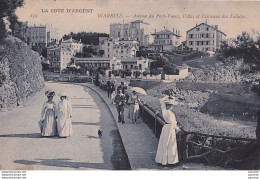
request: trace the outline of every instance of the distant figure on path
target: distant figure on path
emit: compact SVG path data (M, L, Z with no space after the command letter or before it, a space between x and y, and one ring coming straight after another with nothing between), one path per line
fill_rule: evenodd
M108 97L111 98L111 86L112 82L110 77L109 80L107 82L107 89Z
M122 83L116 88L118 89L116 90L121 89L123 94L125 94L125 92L127 88L127 87L124 82L120 82Z
M140 99L139 99L136 91L133 91L133 92L130 96L128 100L128 104L130 105L129 110L128 116L130 120L136 124L137 119L139 119L139 107Z
M111 93L111 98L114 98L116 95L116 91L115 93L116 87L116 80L113 80L111 83L111 88L110 95Z
M114 101L116 104L116 106L118 114L118 123L122 122L123 125L125 123L124 116L124 107L126 102L126 98L124 94L123 95L122 90L119 89L117 92L117 96L116 94Z
M166 123L163 127L162 130L160 137L156 155L155 162L164 165L171 164L175 164L179 162L178 155L177 147L176 132L174 131L179 130L179 126L178 128L177 123L174 113L170 110L174 107L173 106L177 104L173 97L167 96L166 96L161 99L160 100L163 118Z
M72 120L71 122L72 114L72 108L70 102L67 100L68 96L66 93L62 93L60 99L62 100L58 103L57 116L57 123L58 135L61 137L65 137L72 136L73 133L72 128Z
M55 92L53 91L46 91L45 94L47 96L48 100L43 105L41 115L41 127L42 125L41 134L43 136L52 136L56 135L57 131L56 130L57 126L56 119L56 105L54 101L52 101L55 94Z

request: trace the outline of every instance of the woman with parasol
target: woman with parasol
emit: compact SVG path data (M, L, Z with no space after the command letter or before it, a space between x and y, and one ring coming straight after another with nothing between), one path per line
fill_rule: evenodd
M55 94L55 92L53 91L46 91L45 94L46 95L48 99L43 105L41 115L41 119L39 122L39 123L41 130L41 135L44 136L52 136L56 135L56 130L57 126L56 119L56 105L54 101L53 102L53 98Z

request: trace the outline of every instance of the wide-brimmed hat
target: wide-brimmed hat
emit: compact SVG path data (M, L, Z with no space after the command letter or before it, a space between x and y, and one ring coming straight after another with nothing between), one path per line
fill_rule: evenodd
M171 98L173 99L168 99L164 101L165 104L170 105L177 105L179 103L174 99L176 98Z
M68 94L65 92L61 92L60 94L61 98L62 96L67 97L68 97Z
M56 92L52 91L49 90L45 92L45 95L48 97L52 97L56 94L54 93Z

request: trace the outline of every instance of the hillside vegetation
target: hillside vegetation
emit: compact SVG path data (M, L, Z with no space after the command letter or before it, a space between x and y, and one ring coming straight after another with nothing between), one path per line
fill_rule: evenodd
M0 111L7 109L10 109L24 102L28 98L34 95L37 91L41 90L44 86L44 78L43 80L41 61L38 53L33 51L23 42L19 39L11 36L7 36L7 37L1 40L0 45Z

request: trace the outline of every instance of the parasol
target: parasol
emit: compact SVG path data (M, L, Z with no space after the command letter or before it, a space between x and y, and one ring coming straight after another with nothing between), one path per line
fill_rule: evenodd
M146 91L143 89L139 87L135 87L131 88L131 91L135 91L140 94L145 95L147 95Z

